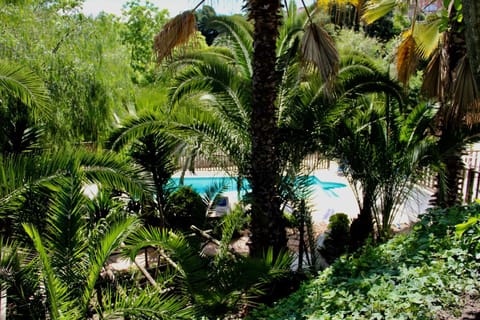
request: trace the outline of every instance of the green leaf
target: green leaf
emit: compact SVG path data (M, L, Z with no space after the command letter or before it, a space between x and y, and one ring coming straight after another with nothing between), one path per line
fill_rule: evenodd
M480 220L480 216L478 217L473 217L469 218L467 222L460 224L456 225L455 227L456 233L458 236L462 236L464 232L471 228L473 225L477 224Z

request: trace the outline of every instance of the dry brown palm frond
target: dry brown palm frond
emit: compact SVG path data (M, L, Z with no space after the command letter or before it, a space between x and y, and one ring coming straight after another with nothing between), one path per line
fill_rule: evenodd
M480 99L475 100L470 106L465 118L466 124L468 126L471 128L474 125L480 124Z
M398 48L397 55L397 74L398 80L402 82L406 86L411 76L412 76L416 69L418 58L415 40L411 31L404 32L403 38L404 38Z
M166 57L170 56L173 49L176 47L186 44L190 38L197 30L195 17L192 11L186 11L176 16L166 24L164 26L160 32L154 37L154 49L156 53L158 64Z
M302 55L303 61L314 65L318 70L323 79L328 82L331 80L337 75L339 66L339 57L337 49L335 48L334 41L326 31L318 25L310 22L306 27L305 33L302 40Z
M463 118L470 114L471 121L473 119L473 115L479 112L479 93L469 63L468 58L465 56L459 61L454 73L452 92L452 104L457 107L453 109L459 113L457 114L452 114L452 117L457 118Z
M439 98L443 96L443 89L441 73L440 69L441 67L441 57L440 50L437 50L432 57L425 71L422 85L421 90L423 94L430 98L435 98L433 97Z

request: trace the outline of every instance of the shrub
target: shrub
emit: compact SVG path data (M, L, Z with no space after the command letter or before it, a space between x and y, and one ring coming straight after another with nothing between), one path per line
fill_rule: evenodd
M166 215L167 224L172 228L185 231L189 229L192 224L200 228L204 227L206 216L206 207L199 194L190 187L188 185L180 188L169 196L165 215Z
M320 252L327 262L330 264L340 256L347 252L350 238L349 236L350 222L347 214L341 213L337 213L330 217L328 226L329 230L326 237Z
M480 234L477 218L480 212L480 205L476 204L471 206L432 210L423 215L421 220L410 234L399 235L379 246L367 245L353 255L343 256L312 281L304 283L298 291L286 299L279 301L272 309L265 306L254 311L249 319L360 319L437 319L440 315L448 315L451 319L460 316L465 302L462 297L479 298L480 276L480 256L477 245ZM459 225L459 221L467 222Z

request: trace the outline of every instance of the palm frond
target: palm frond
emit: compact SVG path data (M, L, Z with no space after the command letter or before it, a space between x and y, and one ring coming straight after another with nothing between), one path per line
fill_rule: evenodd
M413 35L417 44L417 53L420 57L425 58L429 58L435 51L438 47L442 34L439 30L441 22L441 18L438 18L434 20L429 20L425 22L419 22L415 24Z
M253 26L242 16L213 16L205 22L207 26L218 31L220 37L225 36L230 40L228 41L223 41L222 44L227 46L233 46L233 50L236 60L236 62L243 71L244 76L251 77L253 73L252 62ZM222 41L220 38L216 38L216 42Z
M190 38L195 32L197 30L195 17L192 11L186 11L176 16L162 27L163 28L160 33L155 36L154 41L154 49L157 55L157 60L159 63L166 57L170 56L173 49L188 42Z
M142 137L149 134L153 134L162 130L165 126L165 122L159 119L158 115L151 113L146 113L138 117L133 117L125 120L120 127L116 129L110 134L106 147L111 150L118 151Z
M413 35L410 31L403 34L403 40L398 48L397 57L397 76L399 80L405 85L407 84L410 78L414 73L416 69L418 58L416 51L417 51L417 45Z
M303 60L314 65L320 73L321 77L327 82L331 81L337 75L339 64L339 57L332 38L330 36L324 29L317 24L311 23L307 25L302 41L302 54Z
M99 153L81 152L77 152L72 156L77 159L78 163L88 182L98 183L110 188L127 192L138 197L154 192L153 182L150 176L145 173L138 166L134 166L126 159L119 157L117 154L108 152Z
M21 248L18 242L7 239L0 235L0 290L4 290L10 285L14 284L14 274L20 267L20 257L21 253L26 250Z
M147 247L155 247L164 252L171 260L175 264L174 266L183 283L179 289L190 291L194 287L201 291L205 289L205 283L207 276L205 267L205 263L198 255L196 251L189 244L183 235L169 230L151 228L149 229L143 228L136 231L125 240L125 245L124 252L130 259L134 259L141 249Z
M394 9L396 4L396 0L369 0L366 5L362 19L368 24L370 24L374 22L389 13Z
M56 270L56 276L69 287L70 295L76 296L72 293L78 289L78 285L82 280L82 273L85 267L84 263L86 256L86 249L89 243L84 239L85 229L85 224L84 217L86 212L85 207L86 198L82 192L81 182L79 178L73 176L60 179L55 181L57 193L49 194L52 198L48 208L47 229L47 233L45 237L48 248L52 253L50 257L50 262L53 269Z
M169 62L165 66L169 70L174 72L178 72L188 67L193 67L205 63L209 63L209 61L224 61L225 64L234 65L236 60L236 56L234 52L232 52L231 48L226 47L214 46L210 46L210 47L193 50L186 51L176 55L174 60Z
M210 61L209 63L203 64L191 69L186 70L176 78L173 89L170 95L172 104L177 103L182 99L190 97L198 99L200 93L202 100L214 100L216 108L212 108L211 111L228 114L228 120L232 123L237 123L244 128L248 122L249 124L250 116L251 84L250 80L239 75L235 69L221 61Z
M25 104L33 108L34 115L46 117L50 117L50 100L48 92L42 80L34 73L24 67L20 67L9 61L0 60L0 88L6 90L6 92L19 99Z
M194 309L189 305L189 301L184 297L180 297L164 294L159 295L158 291L148 288L122 288L123 294L114 293L109 291L103 293L104 300L103 303L104 308L96 310L100 314L102 319L116 319L125 317L132 318L143 318L164 320L177 319L191 319L195 317ZM126 294L128 291L128 297Z
M473 107L478 106L479 96L479 92L467 57L465 56L459 61L454 72L452 100L452 104L457 107L452 110L457 110L458 114L452 114L453 118L459 119L463 118L467 114L472 111L478 111Z
M444 96L443 90L444 86L443 86L441 73L442 63L442 58L441 53L438 49L431 59L425 71L421 91L423 93L428 97L435 97L440 98Z
M230 244L233 239L234 233L240 230L244 226L247 221L246 214L239 206L231 212L223 217L221 224L222 230L222 234L220 244L219 253L215 258L217 262L221 259L224 259L227 254L230 253Z
M218 200L221 195L227 190L228 190L229 185L227 180L223 180L225 181L216 182L211 185L208 186L203 196L202 197L203 202L204 202L208 210L212 209L217 202L218 204Z
M223 121L224 117L218 117L214 113L203 110L192 109L176 114L170 125L169 130L179 136L187 138L192 136L196 136L200 138L206 151L211 147L215 150L221 150L224 154L228 155L235 164L240 167L248 156L250 151L250 139L248 135L248 127L239 127L235 124L231 125L229 121Z
M49 303L49 308L50 316L54 319L68 319L68 317L78 312L78 310L73 302L69 298L69 294L68 287L61 282L57 277L50 261L49 255L36 228L34 226L25 224L23 225L24 229L33 242L34 247L37 252L38 253L41 265L41 273L47 294Z
M67 150L56 152L25 156L23 155L11 157L0 158L0 181L5 182L0 188L0 207L6 207L10 205L19 205L22 194L27 188L37 188L42 185L55 190L55 181L76 172L83 172L84 183L99 183L117 190L122 190L139 196L153 191L153 185L151 178L142 173L138 167L134 167L126 160L113 153L92 153L82 150L71 151Z
M86 273L82 296L84 310L85 312L92 297L98 278L103 267L114 250L118 249L124 240L132 233L140 227L140 221L136 218L132 217L115 223L108 227L107 231L106 231L98 244L97 242L94 251L89 253L89 268Z

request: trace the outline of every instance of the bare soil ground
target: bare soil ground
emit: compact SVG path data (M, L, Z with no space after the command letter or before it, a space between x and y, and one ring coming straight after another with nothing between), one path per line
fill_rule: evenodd
M438 320L480 320L480 297L478 296L465 295L461 300L463 307L462 314L458 316L454 315L451 310L441 310L438 314Z

